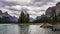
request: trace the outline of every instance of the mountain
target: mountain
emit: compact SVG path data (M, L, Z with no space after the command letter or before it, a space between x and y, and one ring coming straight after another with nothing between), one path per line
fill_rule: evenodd
M56 10L55 6L51 7L50 7L46 10L45 15L48 17L50 17L54 15L55 14L55 10Z
M46 15L42 14L41 16L37 16L35 20L37 20L38 21L47 17Z
M37 16L36 19L36 20L40 20L41 18L41 16Z
M2 10L0 10L0 22L5 22L3 23L7 22L8 24L8 22L12 23L16 23L18 20L18 18L14 16L9 15L7 12L2 13Z
M12 22L16 22L17 23L18 22L18 18L14 16L13 16L11 17L10 18L11 23Z
M60 3L59 1L56 5L56 15L59 16L60 16Z
M35 20L32 18L29 19L30 23L31 22Z

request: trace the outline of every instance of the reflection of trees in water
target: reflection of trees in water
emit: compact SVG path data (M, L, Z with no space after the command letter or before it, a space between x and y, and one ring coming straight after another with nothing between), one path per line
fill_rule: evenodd
M20 34L28 34L29 26L30 25L20 25Z

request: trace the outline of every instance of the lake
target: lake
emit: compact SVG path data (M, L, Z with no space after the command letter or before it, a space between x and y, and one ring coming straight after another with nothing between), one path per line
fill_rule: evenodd
M56 32L53 31L49 28L43 28L39 27L42 25L23 25L11 24L0 24L0 34L60 34L60 31L54 31Z

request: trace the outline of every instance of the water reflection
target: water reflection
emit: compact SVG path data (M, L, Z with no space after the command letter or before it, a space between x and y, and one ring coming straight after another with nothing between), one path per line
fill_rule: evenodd
M28 34L29 26L30 25L22 25L18 26L20 27L20 34Z
M40 25L23 25L11 24L0 24L0 34L60 34L60 31L56 31L54 32L50 30L52 29L46 28L41 28Z
M0 24L0 34L19 34L19 29L18 25L13 25L15 24L11 25L13 24Z
M40 28L40 25L30 25L29 28L30 26L29 31L29 33L32 34L50 34L48 33L52 34L50 30L51 29L44 28Z

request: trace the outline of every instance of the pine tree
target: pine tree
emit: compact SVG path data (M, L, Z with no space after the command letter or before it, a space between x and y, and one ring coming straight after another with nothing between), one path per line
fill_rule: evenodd
M19 23L24 23L25 21L25 20L24 17L25 19L25 14L22 12L24 11L22 11L19 17L18 22Z
M27 13L26 21L28 24L29 20L29 14Z
M22 11L19 17L18 22L19 23L28 23L29 21L29 14L27 13L25 13Z

